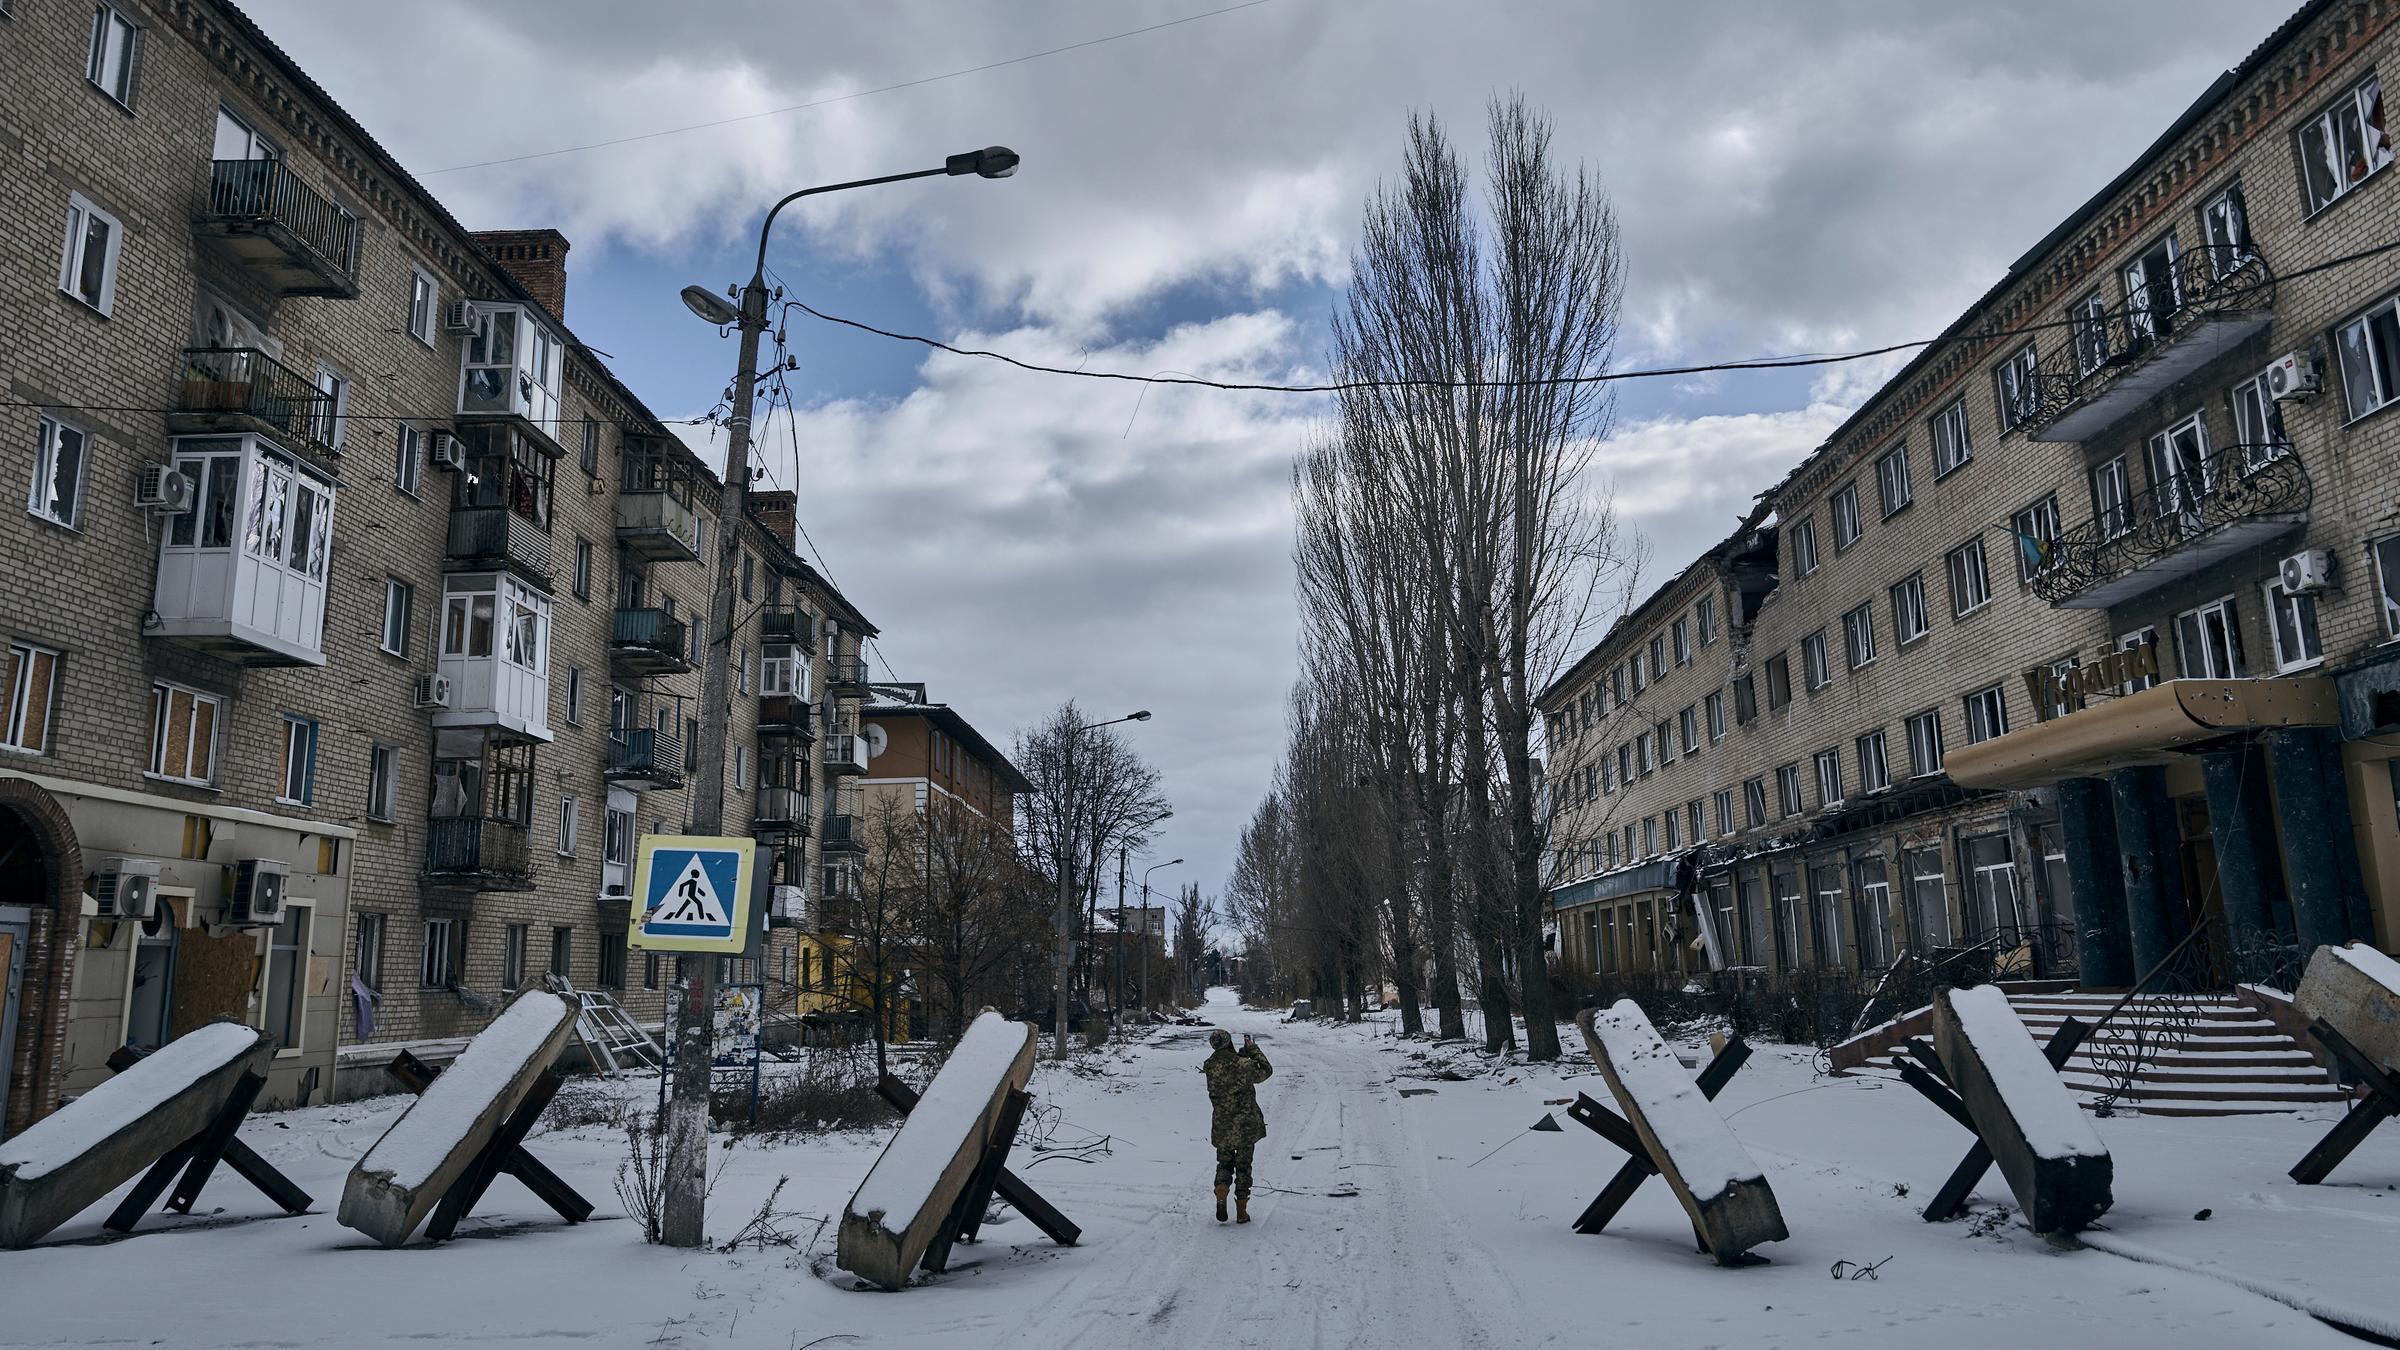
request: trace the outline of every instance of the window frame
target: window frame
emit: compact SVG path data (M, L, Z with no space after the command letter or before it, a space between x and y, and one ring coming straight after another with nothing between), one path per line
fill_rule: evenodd
M1981 535L1976 535L1945 553L1945 569L1949 579L1954 620L1961 620L1989 606L1992 600L1987 560ZM1973 580L1982 592L1980 598L1962 606L1961 562L1971 557L1973 565Z
M1962 395L1928 417L1928 429L1937 483L1972 461L1974 456L1966 397ZM1945 430L1951 445L1945 450Z
M96 0L87 47L86 82L129 113L134 109L146 27L117 5L106 0ZM117 63L115 88L103 80L109 72L112 55ZM114 53L106 50L121 28L123 36Z
M386 574L382 625L377 647L387 655L404 660L409 658L413 625L414 587L410 582ZM395 638L395 616L398 620Z
M1902 440L1878 458L1876 463L1881 519L1888 520L1913 504L1913 483L1906 441Z
M1854 738L1854 747L1859 768L1859 784L1862 795L1870 796L1888 790L1891 784L1886 733L1885 728L1877 727Z
M2034 380L2040 372L2035 341L2029 340L1998 361L1993 369L1995 384L1995 406L2003 435L2013 432L2030 420L2034 413Z
M1779 818L1788 819L1805 813L1806 807L1799 762L1795 760L1778 766L1774 772L1776 783Z
M274 800L280 804L306 806L312 804L321 726L316 719L288 712L281 715L282 731L279 754L279 775Z
M1875 663L1878 655L1876 648L1871 598L1843 613L1846 653L1850 671L1854 672Z
M2380 609L2379 618L2385 642L2400 641L2400 533L2368 540L2366 545L2370 563L2377 577L2376 599Z
M370 992L381 993L384 987L384 961L388 939L389 913L380 911L361 911L358 916L353 945L353 975Z
M2087 470L2087 481L2092 501L2094 525L2103 542L2112 541L2131 532L2134 527L2130 478L2125 454L2119 453ZM2108 492L2103 491L2103 483L2110 485Z
M1805 686L1811 694L1827 687L1831 681L1831 671L1826 629L1821 628L1801 638Z
M2347 113L2356 131L2361 152L2365 154L2370 112L2380 101L2380 73L2373 70L2293 128L2292 136L2304 207L2303 220L2312 219L2375 179L2394 159L2388 135L2384 136L2380 159L2371 158L2365 173L2350 177L2345 166L2336 167L2326 154L2315 155L2316 167L2324 169L2331 181L2327 195L2319 198L2319 185L2311 173L2310 133L2316 133L2319 146L2340 150L2340 136L2334 118Z
M398 747L379 741L370 741L364 815L370 822L391 823L395 820L398 794Z
M26 501L26 513L46 524L73 532L81 533L82 509L87 497L93 438L89 429L81 424L43 411L36 418L37 435ZM76 439L72 480L65 490L63 515L59 510L59 456L69 433Z
M422 921L420 962L420 988L445 989L458 982L460 967L458 947L460 935L458 921L450 917L426 918ZM436 964L437 953L440 959L439 970Z
M436 329L440 305L440 288L438 280L423 266L412 263L409 302L404 325L408 334L428 349L436 349Z
M1892 584L1886 591L1892 614L1896 648L1904 648L1930 635L1930 618L1924 592L1923 576L1921 570ZM1912 634L1903 625L1903 619L1912 609L1917 623ZM1904 597L1910 598L1910 604L1904 604Z
M1846 800L1842 782L1841 759L1838 748L1828 748L1812 753L1812 764L1821 810L1828 810L1842 805Z
M1801 515L1790 523L1789 532L1792 544L1792 557L1795 579L1804 578L1814 574L1821 567L1821 556L1816 537L1813 513Z
M2343 387L2343 426L2354 424L2400 401L2400 293L2384 297L2332 328L2333 362L2340 371ZM2361 408L2357 397L2360 369L2353 364L2350 334L2355 328L2366 342L2359 354L2365 374L2371 377L2373 403Z
M2012 513L2010 521L2012 539L2016 542L2017 568L2020 587L2029 587L2034 580L2044 575L2057 565L2057 543L2063 535L2063 520L2055 491ZM2027 554L2023 540L2028 537L2048 546L2050 560L2037 569ZM2045 535L2042 530L2045 523L2049 532Z
M124 233L120 220L81 193L71 191L58 278L58 290L75 303L104 317L112 317L122 256ZM96 219L107 227L101 262L97 299L85 296L79 287L83 273L88 270L85 251L90 241L89 222Z
M2237 597L2230 593L2175 614L2171 622L2178 674L2182 678L2226 680L2246 678L2247 657L2240 631ZM2226 641L2225 654L2228 671L2215 670L2214 652L2206 646L2210 635L2206 622L2211 615L2220 618ZM2191 669L2190 648L2186 645L2185 621L2192 620L2202 651L2209 656L2208 668L2196 673Z
M1793 696L1789 673L1787 653L1779 651L1769 656L1763 664L1767 675L1768 712L1777 711L1791 703Z
M576 857L579 843L580 807L579 793L563 792L558 795L557 834L555 849L557 856L570 859Z
M2278 674L2290 674L2320 667L2325 661L2322 622L2314 592L2286 592L2279 577L2262 584L2271 650ZM2287 604L2291 606L2294 617L2294 637L2304 645L2313 643L2315 651L2294 659L2285 652L2284 623Z
M1863 536L1863 513L1857 489L1857 483L1854 478L1829 495L1828 506L1833 530L1834 548L1837 556L1843 554Z
M22 640L7 643L9 681L4 723L0 723L0 750L29 755L48 754L49 734L54 724L63 653ZM37 664L46 665L47 675L41 679L38 716L35 711L33 693ZM26 732L29 719L40 729L30 743Z
M1969 746L2007 735L2009 731L2005 683L1995 683L1972 691L1962 696Z
M1721 743L1727 734L1724 690L1719 689L1704 696L1703 703L1708 729L1708 738L1711 745Z
M1940 721L1939 707L1923 710L1906 718L1904 724L1910 749L1910 776L1912 780L1938 776L1945 773L1945 746Z
M412 498L421 499L425 435L421 428L406 422L400 422L395 432L393 485L396 491Z
M145 777L194 787L213 788L221 761L225 700L221 697L171 680L152 681L152 735ZM168 730L176 698L189 701L182 768L188 769L193 761L194 738L190 734L203 706L209 711L204 773L197 775L167 772Z

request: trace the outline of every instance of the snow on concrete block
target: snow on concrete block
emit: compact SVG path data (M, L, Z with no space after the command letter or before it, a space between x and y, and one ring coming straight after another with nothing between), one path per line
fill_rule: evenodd
M1774 1195L1760 1168L1732 1132L1722 1116L1635 1003L1624 999L1608 1009L1589 1009L1578 1016L1578 1027L1618 1102L1719 1264L1734 1265L1751 1247L1789 1237Z
M1939 1058L2031 1228L2037 1233L2068 1233L2084 1229L2112 1206L2113 1161L2097 1132L1998 986L1938 990L1934 1004L1935 1045Z
M26 1247L202 1131L221 1110L244 1073L264 1074L273 1046L257 1029L229 1022L204 1025L165 1045L0 1146L0 1247Z
M882 1152L846 1208L837 1238L837 1265L888 1289L902 1289L970 1181L989 1141L1008 1093L1026 1086L1034 1064L1034 1031L989 1009L978 1016Z
M561 1053L574 1025L576 1008L552 992L531 988L515 998L405 1110L350 1171L338 1212L339 1221L391 1247L405 1243Z
M2379 1066L2400 1070L2400 962L2363 942L2342 946L2320 946L2312 956L2295 995L2295 1003L2304 1016L2325 1021Z

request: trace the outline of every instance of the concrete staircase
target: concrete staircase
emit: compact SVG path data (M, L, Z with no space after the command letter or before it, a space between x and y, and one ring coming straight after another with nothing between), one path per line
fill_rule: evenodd
M2080 1047L2064 1069L2065 1083L2090 1106L2102 1098L2138 1055L2129 1088L2116 1096L2116 1106L2150 1115L2215 1116L2287 1111L2346 1100L2348 1095L2298 1042L2252 1004L2230 994L2140 997ZM2110 1012L2119 995L2046 990L2010 992L2010 1001L2037 1041L2047 1041L2068 1015L2093 1025ZM1895 1073L1894 1050L1870 1058L1863 1067ZM1930 1040L1929 1017L1921 1034Z

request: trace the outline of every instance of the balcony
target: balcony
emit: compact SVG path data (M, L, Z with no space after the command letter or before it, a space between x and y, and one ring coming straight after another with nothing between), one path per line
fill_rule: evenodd
M2188 471L2131 498L2125 506L2057 540L2051 565L2031 579L2034 590L2056 608L2102 609L2116 606L2306 526L2314 490L2296 454L2283 445L2236 445L2219 450Z
M810 798L805 789L787 786L761 786L756 791L752 820L753 834L805 835L809 821Z
M205 209L194 219L194 232L221 253L239 263L269 289L281 295L353 298L358 294L357 266L360 231L358 218L302 181L282 159L214 160Z
M835 657L828 662L828 688L836 697L855 698L865 697L870 693L868 663L862 656Z
M777 884L772 887L768 923L770 928L805 930L809 920L805 888L797 886Z
M432 710L436 729L479 730L512 741L548 742L553 737L547 714L549 691L549 639L554 607L550 597L506 573L454 574L445 577L435 671L450 681L449 702Z
M826 737L823 743L822 764L827 773L837 776L858 776L868 773L868 751L864 737L852 734L839 734Z
M689 652L687 624L656 608L622 609L615 610L610 653L613 670L638 679L687 672L693 668Z
M471 816L428 819L424 873L431 882L451 888L483 892L521 892L535 890L528 830L513 822Z
M2211 245L2185 250L2160 269L2158 279L2133 291L2119 304L2079 318L2069 338L2041 361L2032 392L2034 407L2025 424L2030 441L2080 442L2092 439L2166 389L2268 327L2272 318L2276 281L2255 248Z
M839 855L863 855L867 850L867 833L863 822L853 814L830 813L823 819L820 840L820 852L828 858Z
M268 436L287 447L329 457L337 453L330 447L332 400L309 380L255 348L186 348L182 355L180 384L174 410L167 415L168 430L178 434L256 434Z
M616 512L616 539L628 553L650 562L699 561L699 519L695 505L696 466L687 454L671 453L647 438L629 438L623 459Z
M555 556L551 535L539 523L505 505L453 506L449 521L446 554L450 570L478 571L506 569L547 591L554 587Z
M760 611L761 638L768 641L780 641L807 644L813 641L815 634L806 612L787 606L769 606Z
M762 740L788 740L808 743L814 740L814 707L807 700L791 695L766 695L758 699L758 730Z
M678 737L648 728L611 729L603 775L608 783L638 791L675 789L684 786L685 778L682 751Z

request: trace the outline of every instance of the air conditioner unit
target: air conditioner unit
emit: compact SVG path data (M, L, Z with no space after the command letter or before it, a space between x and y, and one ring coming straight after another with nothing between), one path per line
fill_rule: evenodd
M430 435L430 458L435 467L452 471L463 470L465 458L463 441L454 433L436 430Z
M413 702L416 708L449 708L452 701L452 682L449 676L437 673L430 673L419 677L414 687Z
M93 876L93 893L100 915L108 919L146 921L155 916L158 910L158 884L161 868L158 862L145 859L120 858L111 860Z
M2321 375L2314 361L2306 354L2296 352L2283 355L2267 368L2267 379L2271 397L2277 401L2304 399L2318 394L2322 387Z
M236 863L233 890L229 901L230 921L237 926L274 926L285 918L288 863L270 859L246 859Z
M143 466L137 479L135 506L162 514L184 514L193 506L192 480L171 465L149 464Z
M2325 589L2331 580L2331 556L2325 550L2306 550L2283 558L2279 567L2281 587L2288 594L2314 593Z
M441 325L445 332L464 334L472 332L477 325L478 311L473 301L461 298L445 306L442 312Z

